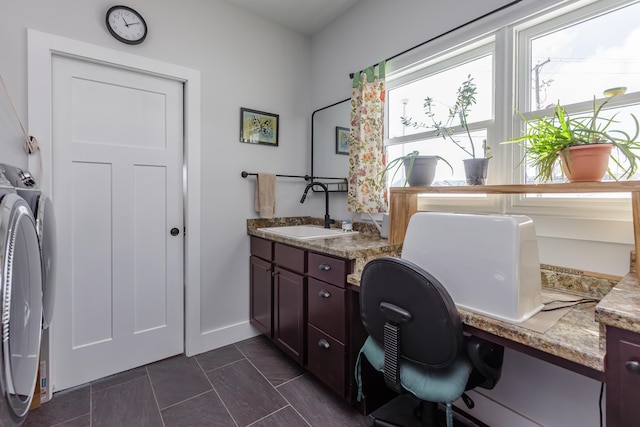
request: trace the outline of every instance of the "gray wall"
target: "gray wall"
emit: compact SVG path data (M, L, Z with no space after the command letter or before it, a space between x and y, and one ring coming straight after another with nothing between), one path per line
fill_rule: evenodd
M195 69L201 72L202 96L202 155L201 162L202 238L201 329L203 351L225 344L224 340L245 338L226 333L236 325L248 324L249 296L249 240L246 234L246 219L257 216L253 208L254 178L241 179L240 171L304 175L310 172L309 156L310 92L308 81L310 70L310 39L218 0L131 0L126 3L141 12L149 25L149 35L143 45L129 46L116 41L105 28L104 15L113 2L106 0L3 0L1 10L6 22L0 29L0 70L6 81L22 120L27 127L27 28L94 44ZM247 107L280 114L280 147L239 143L239 107ZM21 151L19 128L4 94L0 92L0 161L27 167L27 155ZM284 179L277 182L276 215L284 216L314 213L316 201L319 215L323 201L314 195L302 206L299 202L305 181Z

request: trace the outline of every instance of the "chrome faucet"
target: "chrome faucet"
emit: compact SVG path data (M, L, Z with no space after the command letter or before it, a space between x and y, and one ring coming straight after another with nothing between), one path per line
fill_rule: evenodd
M331 224L335 223L335 220L330 218L329 211L329 194L328 187L324 184L320 182L312 182L307 185L301 198L299 203L303 203L306 199L309 190L313 187L317 185L321 187L325 193L325 205L324 228L330 228Z

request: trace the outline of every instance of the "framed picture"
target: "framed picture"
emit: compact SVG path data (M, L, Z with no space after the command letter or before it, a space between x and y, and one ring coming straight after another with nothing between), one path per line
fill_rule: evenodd
M262 144L278 146L279 115L259 111L245 108L241 108L240 113L240 141L247 143Z
M336 127L336 154L340 154L349 155L349 137L350 129L342 127Z

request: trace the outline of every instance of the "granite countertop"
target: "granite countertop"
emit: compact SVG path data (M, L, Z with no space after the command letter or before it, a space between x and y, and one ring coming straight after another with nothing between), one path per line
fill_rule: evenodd
M594 318L594 308L597 303L589 303L579 305L573 308L543 333L530 330L515 324L505 322L462 309L459 312L463 323L476 328L544 352L599 371L604 373L604 359L605 351L602 343L599 324Z
M264 219L247 219L247 234L309 250L348 259L356 260L356 269L363 260L376 258L382 256L399 256L401 245L390 245L387 239L382 239L373 225L361 223L354 223L353 228L360 233L336 237L301 240L258 231L258 228L281 226L302 225L323 225L323 219L308 217L288 217L284 218ZM341 221L336 221L335 228L341 229ZM364 267L365 261L360 270Z
M536 332L518 325L498 320L463 309L459 309L463 323L470 326L602 372L604 368L605 345L604 324L640 333L640 288L635 273L630 273L619 281L611 277L595 277L583 272L551 266L541 265L543 287L570 294L597 299L598 303L585 303L573 308L544 333ZM291 239L258 231L260 227L311 224L323 224L321 219L306 217L294 217L269 220L255 219L247 221L247 231L249 235L265 238L317 252L355 260L354 272L347 277L348 284L359 287L362 270L370 260L383 256L400 257L402 245L389 245L387 239L381 239L373 226L360 223L354 224L354 229L360 229L360 234L321 239L305 240Z
M616 327L638 333L640 333L640 287L635 273L629 273L602 299L596 307L595 319L601 324Z

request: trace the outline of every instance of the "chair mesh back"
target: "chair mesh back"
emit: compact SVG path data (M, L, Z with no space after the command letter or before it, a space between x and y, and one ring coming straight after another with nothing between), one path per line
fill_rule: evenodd
M365 265L361 278L360 306L362 322L368 334L383 347L385 342L385 325L388 320L380 309L380 303L386 302L402 308L411 314L411 321L399 325L402 334L399 346L399 356L430 368L441 368L447 366L453 362L463 343L462 326L458 312L449 294L437 280L422 268L406 260L395 258L378 258Z

